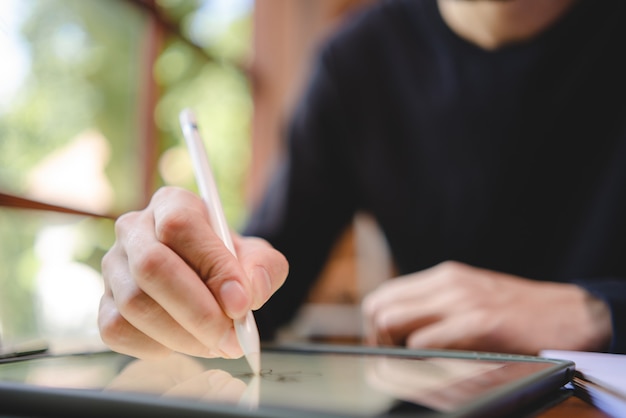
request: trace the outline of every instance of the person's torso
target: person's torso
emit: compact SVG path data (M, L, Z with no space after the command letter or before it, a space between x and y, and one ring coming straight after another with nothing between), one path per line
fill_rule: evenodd
M566 280L583 275L626 275L623 237L626 232L626 65L622 63L626 30L624 6L614 1L592 6L593 0L581 4L552 28L527 43L508 46L489 53L460 39L444 25L433 1L391 1L363 31L358 24L338 38L329 51L341 96L345 99L346 124L349 128L346 169L354 171L359 208L372 212L383 229L401 272L415 271L449 259L538 279Z

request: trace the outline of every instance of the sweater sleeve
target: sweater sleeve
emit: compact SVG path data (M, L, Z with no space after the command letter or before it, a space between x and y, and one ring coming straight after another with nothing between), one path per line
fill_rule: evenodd
M611 343L609 347L609 352L621 354L626 354L626 279L616 279L579 280L575 283L584 288L591 294L607 303L611 314L613 335Z
M277 329L288 322L295 314L308 295L310 289L321 271L335 241L351 221L354 211L353 188L350 183L342 141L345 137L339 97L323 54L313 72L309 86L295 111L288 130L286 156L278 168L266 194L260 205L254 210L243 234L262 237L285 255L289 263L290 272L286 282L259 311L255 313L262 339L267 340L273 338Z

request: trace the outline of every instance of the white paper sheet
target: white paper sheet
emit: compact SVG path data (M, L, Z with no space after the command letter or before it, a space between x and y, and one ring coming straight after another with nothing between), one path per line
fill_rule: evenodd
M576 364L576 370L580 372L584 378L596 384L581 384L589 399L588 400L604 412L614 417L626 418L626 355L588 352L553 350L545 350L540 353L541 357L557 359L564 359L572 361Z

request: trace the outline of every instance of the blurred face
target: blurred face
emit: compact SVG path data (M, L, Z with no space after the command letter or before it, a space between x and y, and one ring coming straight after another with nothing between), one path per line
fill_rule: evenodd
M511 42L523 42L550 26L578 0L437 0L443 18L447 25L460 36L472 42L485 49L492 50Z

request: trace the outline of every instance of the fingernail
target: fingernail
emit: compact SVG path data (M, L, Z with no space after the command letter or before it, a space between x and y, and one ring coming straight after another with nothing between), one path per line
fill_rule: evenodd
M220 294L224 308L229 316L236 318L240 318L247 313L249 303L249 299L240 283L231 280L223 283L220 289Z

